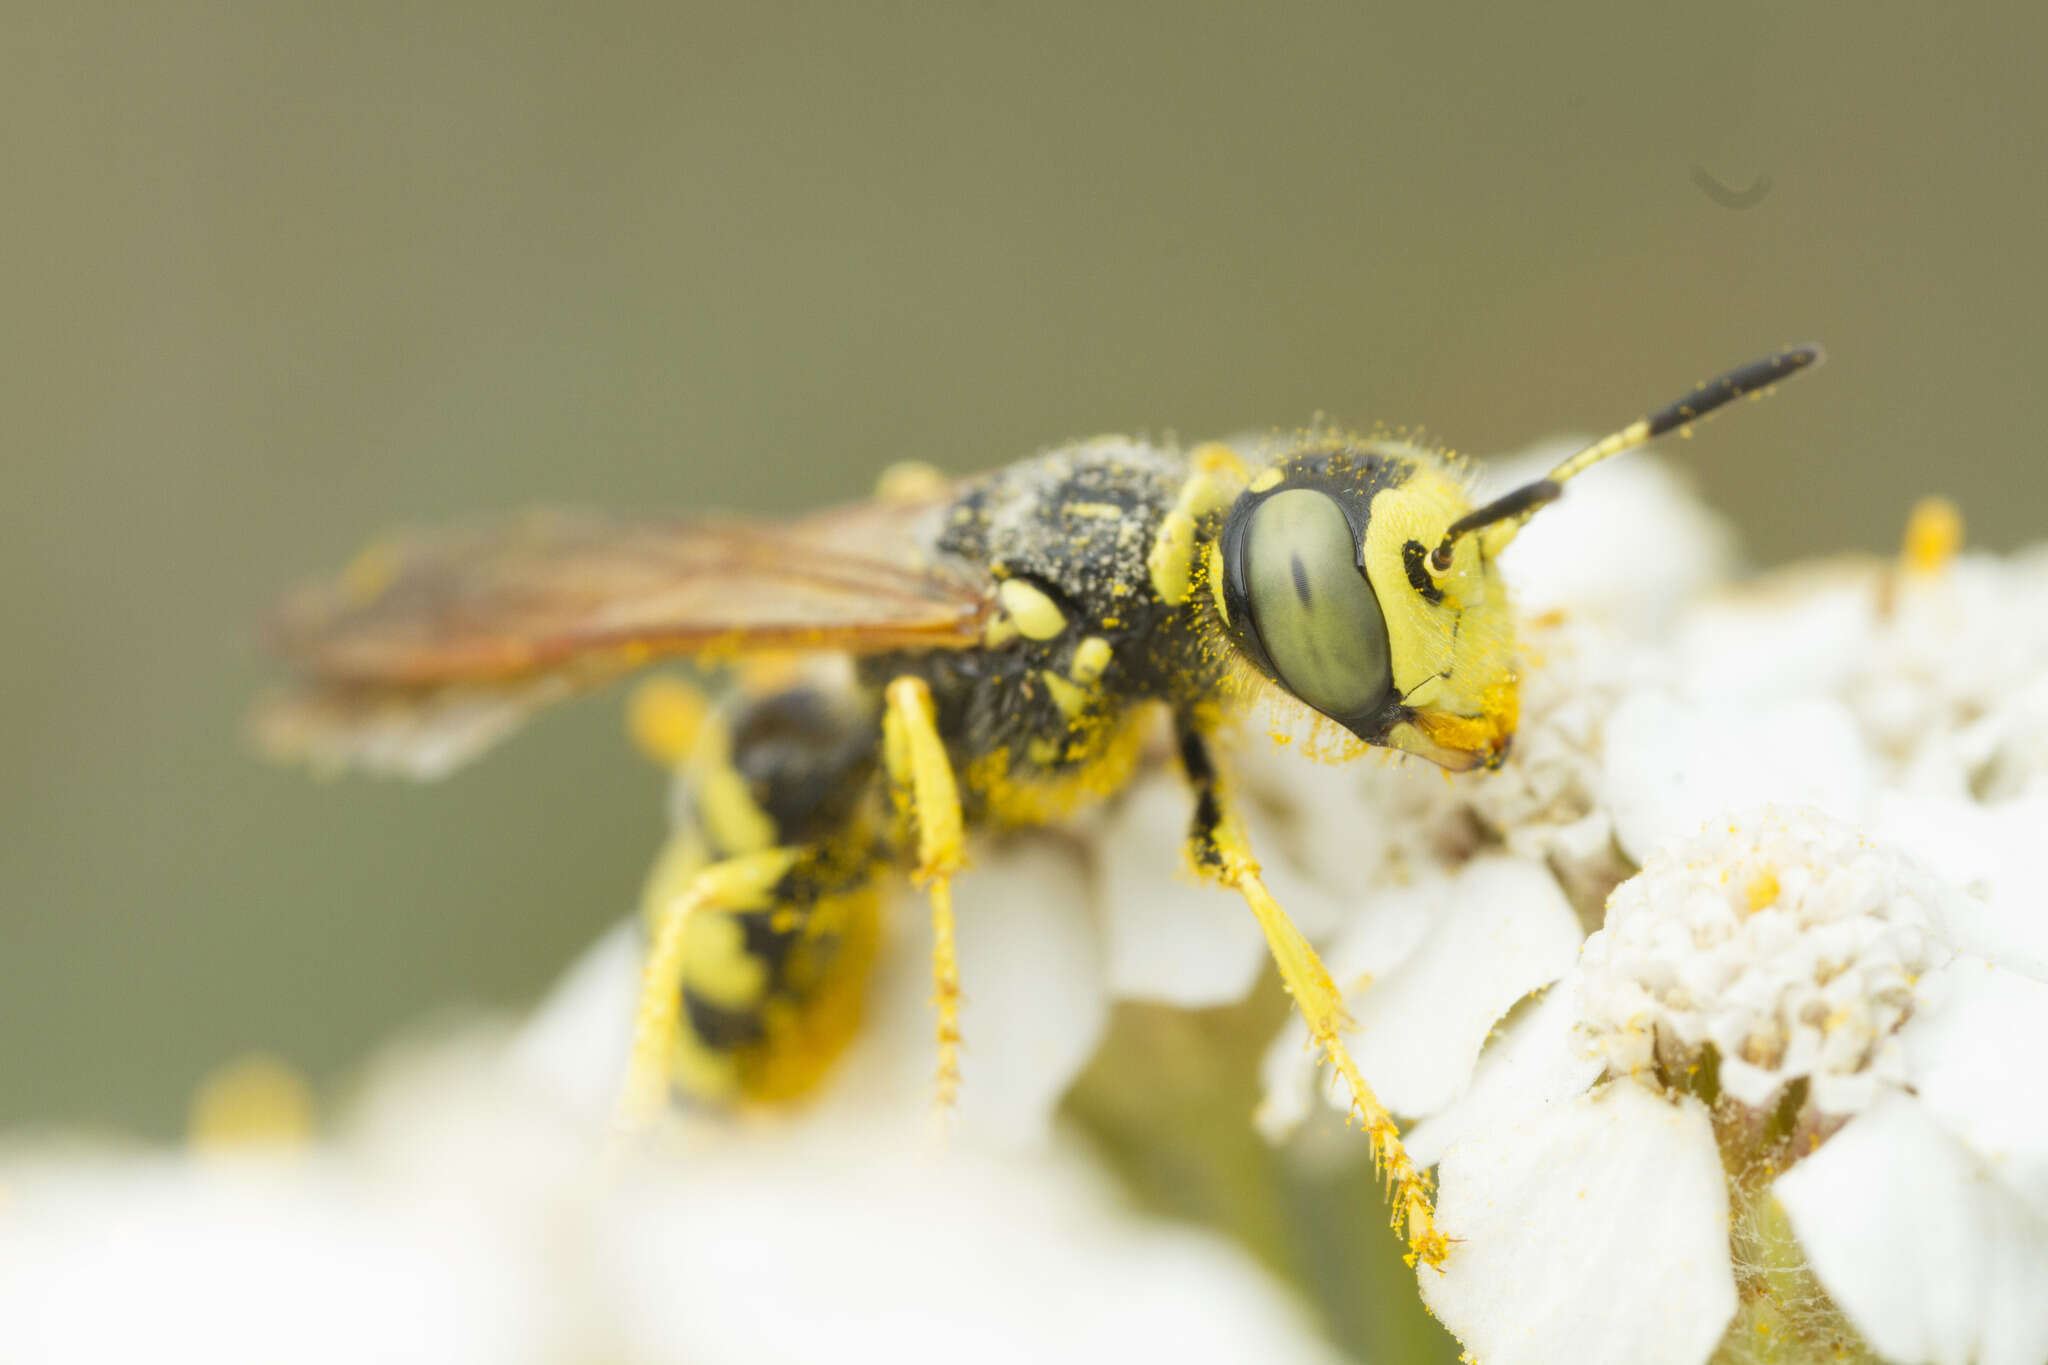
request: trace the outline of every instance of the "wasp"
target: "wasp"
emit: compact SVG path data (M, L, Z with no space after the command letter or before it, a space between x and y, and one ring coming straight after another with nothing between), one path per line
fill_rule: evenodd
M369 549L339 577L287 600L273 634L297 683L258 711L258 734L277 755L432 777L475 753L544 704L672 656L712 665L763 653L801 661L733 692L700 718L673 696L640 719L683 763L692 802L647 884L648 941L626 1102L641 1113L683 1094L728 1103L785 1099L815 1084L856 1028L886 879L907 872L930 901L940 1101L958 1085L958 981L951 888L970 832L1061 820L1123 788L1141 761L1144 733L1164 711L1190 795L1188 851L1198 873L1240 894L1259 924L1283 982L1366 1130L1414 1258L1440 1265L1449 1245L1435 1225L1428 1181L1345 1049L1342 1000L1314 950L1268 891L1236 815L1216 736L1253 693L1276 688L1360 741L1459 771L1506 761L1518 718L1516 630L1497 559L1523 524L1587 469L1818 363L1820 348L1802 345L1737 368L1585 448L1539 479L1475 508L1457 460L1405 442L1309 429L1254 457L1221 443L1181 448L1113 437L1074 443L975 478L891 479L873 501L778 524L707 518L620 520L559 514L401 539Z

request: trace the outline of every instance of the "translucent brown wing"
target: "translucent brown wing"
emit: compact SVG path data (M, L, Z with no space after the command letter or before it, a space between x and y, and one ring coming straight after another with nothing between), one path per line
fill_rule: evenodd
M367 551L336 580L305 589L286 602L273 627L273 645L299 677L299 688L258 711L257 734L273 753L331 764L432 775L447 770L511 728L534 707L666 655L802 649L858 653L966 647L980 640L994 601L986 570L931 553L940 503L868 503L777 525L715 520L622 521L570 513L535 515L497 526L400 538Z

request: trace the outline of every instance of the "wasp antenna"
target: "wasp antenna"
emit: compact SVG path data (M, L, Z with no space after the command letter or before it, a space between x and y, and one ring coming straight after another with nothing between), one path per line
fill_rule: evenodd
M1739 397L1765 390L1782 380L1820 363L1825 358L1821 346L1813 344L1792 347L1746 364L1698 385L1693 391L1578 452L1558 465L1546 477L1561 484L1598 462L1637 447L1654 438L1708 416Z
M1537 510L1562 496L1564 487L1553 478L1547 477L1515 489L1461 518L1450 526L1431 556L1431 567L1439 575L1449 570L1455 542L1464 535L1501 522L1525 520Z
M1504 545L1523 521L1562 494L1562 485L1596 463L1638 447L1659 436L1705 418L1741 396L1762 393L1780 381L1819 364L1826 354L1818 344L1808 344L1788 348L1738 367L1714 379L1701 383L1690 393L1582 449L1553 468L1543 479L1518 488L1453 523L1430 557L1431 566L1438 574L1449 570L1454 543L1463 536L1486 527L1507 524L1499 543Z

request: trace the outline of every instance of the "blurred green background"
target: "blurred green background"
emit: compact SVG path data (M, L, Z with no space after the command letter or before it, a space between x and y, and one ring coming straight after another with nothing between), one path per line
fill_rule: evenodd
M452 1002L520 1004L629 903L658 832L660 779L626 751L612 702L583 703L441 788L316 783L250 759L238 723L265 676L251 628L280 584L333 566L381 527L539 502L786 510L863 492L886 462L916 456L964 471L1107 428L1209 434L1332 416L1418 424L1477 452L1621 422L1690 381L1784 341L1825 340L1834 363L1765 410L1717 425L1685 449L1709 498L1736 518L1758 560L1892 543L1909 502L1935 488L1960 500L1978 542L2012 547L2043 529L2042 243L2043 21L2035 10L1718 3L1679 20L1631 3L1459 11L1436 6L895 6L11 4L0 18L6 478L0 553L6 668L0 723L0 1121L86 1121L170 1134L209 1064L259 1046L329 1078L405 1022ZM1770 177L1760 204L1730 209L1695 184L1696 167L1737 188Z

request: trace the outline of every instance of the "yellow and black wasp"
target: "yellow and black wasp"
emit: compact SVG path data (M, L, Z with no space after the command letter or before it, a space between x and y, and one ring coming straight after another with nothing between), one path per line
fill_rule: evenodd
M1048 823L1118 791L1140 763L1144 728L1163 710L1190 790L1190 852L1198 872L1240 893L1257 919L1288 991L1350 1095L1393 1189L1395 1221L1421 1261L1443 1261L1427 1183L1344 1048L1341 999L1312 948L1268 892L1238 823L1212 738L1248 692L1272 684L1363 741L1459 770L1503 762L1518 719L1516 633L1497 558L1524 522L1585 469L1817 363L1811 346L1785 350L1716 378L1476 511L1454 460L1404 443L1309 430L1254 460L1223 444L1183 450L1124 439L1087 440L960 482L895 478L874 501L788 523L547 517L392 542L368 551L335 581L303 592L281 611L275 640L300 682L259 712L259 733L274 752L324 763L435 775L486 745L539 705L670 655L717 663L745 654L796 654L812 663L736 689L697 725L655 708L644 725L669 731L691 780L692 808L648 883L649 940L628 1099L641 1108L665 1102L672 1088L713 1100L768 1100L799 1094L820 1076L856 1028L885 877L905 870L927 890L933 916L940 1097L957 1085L958 999L950 886L969 829Z

